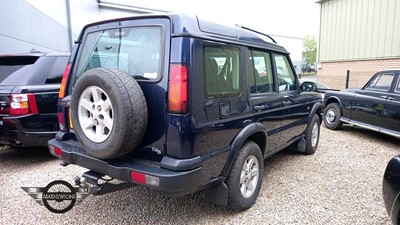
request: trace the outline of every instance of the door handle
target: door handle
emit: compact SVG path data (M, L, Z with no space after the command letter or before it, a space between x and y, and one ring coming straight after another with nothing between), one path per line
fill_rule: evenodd
M389 96L385 96L383 95L379 97L389 100L395 100L395 98Z
M247 125L252 123L252 120L247 119L249 120L244 120L242 123L243 126L247 126Z
M283 96L283 102L282 100L283 105L288 105L292 104L292 101L291 101L289 96Z
M266 109L266 106L264 105L257 105L253 107L255 111L258 111Z
M213 124L209 126L212 128L217 128L222 127L225 125L223 124Z
M289 100L284 100L282 103L285 105L290 105L292 102Z

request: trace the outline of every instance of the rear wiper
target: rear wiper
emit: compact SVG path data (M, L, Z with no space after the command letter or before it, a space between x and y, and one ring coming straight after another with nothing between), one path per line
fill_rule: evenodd
M138 79L146 80L150 80L151 79L138 75L133 75L133 78Z

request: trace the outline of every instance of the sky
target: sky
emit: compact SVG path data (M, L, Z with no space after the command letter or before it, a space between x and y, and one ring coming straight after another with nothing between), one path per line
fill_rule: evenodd
M226 0L201 0L199 1L191 0L108 0L110 1L147 8L152 8L161 10L182 12L195 14L203 18L218 22L232 25L237 24L244 26L269 34L303 38L307 35L311 35L318 39L319 25L319 4L315 3L316 0L251 0L244 1Z

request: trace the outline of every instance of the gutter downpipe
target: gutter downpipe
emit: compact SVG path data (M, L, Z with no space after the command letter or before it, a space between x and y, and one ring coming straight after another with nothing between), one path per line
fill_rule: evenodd
M72 37L71 19L70 4L70 0L66 0L66 4L67 18L67 27L68 31L69 45L70 51L72 51L73 44Z

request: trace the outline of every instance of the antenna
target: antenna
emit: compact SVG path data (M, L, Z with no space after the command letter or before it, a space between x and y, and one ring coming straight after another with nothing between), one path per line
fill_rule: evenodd
M244 26L238 25L236 25L242 28L256 33L267 37L273 41L273 43L277 44L277 43L270 35L260 32Z

